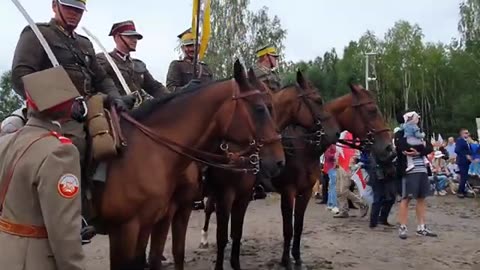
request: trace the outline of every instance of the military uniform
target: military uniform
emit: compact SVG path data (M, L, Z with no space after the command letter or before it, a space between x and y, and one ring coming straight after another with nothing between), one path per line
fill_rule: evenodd
M261 81L265 83L272 91L276 91L281 89L282 86L280 77L277 72L270 69L264 66L257 64L254 68L254 72L256 77Z
M280 77L277 71L274 70L259 63L254 67L254 72L257 78L261 81L265 83L271 90L275 91L280 90L282 86ZM257 57L259 58L267 55L275 57L279 56L275 48L271 46L267 45L268 46L263 46L259 48L256 52Z
M99 92L115 97L120 97L117 89L111 78L108 77L105 71L97 61L93 46L89 39L75 33L69 34L53 19L48 23L41 23L37 24L60 64L66 71L79 92L83 96ZM28 25L22 32L16 47L12 67L12 82L14 90L25 99L25 90L21 78L26 75L52 67L51 63L39 41ZM70 121L62 126L65 136L71 138L80 151L81 156L81 160L83 160L86 148L86 135L83 125L74 121ZM49 92L45 88L46 94L54 94Z
M117 66L131 91L139 91L143 90L154 97L158 97L168 92L164 85L154 79L150 72L148 70L145 63L138 59L131 58L129 54L126 54L115 49L115 50L109 53L109 54ZM139 40L143 38L136 30L133 21L126 21L113 24L112 28L109 35L136 36ZM99 64L104 68L107 73L114 81L116 86L119 90L121 95L125 95L127 94L124 90L115 72L103 53L98 53L97 57Z
M31 115L26 125L17 132L0 137L0 209L0 264L2 269L17 270L79 270L86 269L80 234L81 226L80 167L79 152L69 139L60 135L60 126L56 124L69 117L76 118L73 114L65 115L75 110L73 99L80 96L72 82L61 84L69 79L65 71L62 78L56 77L41 81L35 75L44 76L44 71L27 75L24 81L28 92L27 103ZM44 94L46 84L62 91L48 95ZM49 118L54 114L58 118Z
M197 76L194 76L194 67L193 60L187 57L182 60L175 60L170 63L169 69L167 75L166 84L168 89L172 92L174 92L188 84L192 79L198 79L202 83L207 83L213 80L213 74L212 72L206 63L200 61L197 65ZM190 28L178 36L181 40L183 46L190 46L195 43L195 40Z

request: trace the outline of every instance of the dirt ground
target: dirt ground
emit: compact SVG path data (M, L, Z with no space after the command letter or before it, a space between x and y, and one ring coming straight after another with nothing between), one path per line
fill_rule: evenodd
M409 229L409 238L403 241L398 238L396 229L388 229L381 227L373 230L369 228L367 218L334 219L324 205L318 205L311 201L306 215L302 244L304 266L297 269L328 269L393 270L416 269L480 270L480 199L467 199L461 200L451 195L446 197L433 197L428 200L429 208L427 218L429 225L439 234L439 238L423 238L415 235L416 226L413 205L411 211ZM282 223L278 195L272 195L265 200L255 201L251 203L247 212L241 255L242 268L247 270L268 269L283 269L279 264L282 252ZM213 269L216 254L215 243L216 220L213 214L209 234L210 246L206 249L199 249L201 232L204 216L202 211L195 211L191 217L188 231L186 249L186 269L197 270ZM99 270L108 269L108 239L104 236L96 236L92 244L85 246L89 270ZM224 265L226 269L231 269L229 265L229 247L227 247ZM390 223L396 223L396 214L398 205L396 205L390 218ZM171 260L170 237L165 255ZM351 214L356 214L356 210L351 210ZM173 269L171 264L165 269Z

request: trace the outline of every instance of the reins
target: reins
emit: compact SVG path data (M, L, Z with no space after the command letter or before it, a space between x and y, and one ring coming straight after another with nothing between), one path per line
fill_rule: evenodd
M220 148L225 155L216 154L182 145L174 141L159 135L135 119L124 111L121 115L124 119L133 125L145 135L155 142L166 147L180 155L209 166L233 171L258 173L260 169L260 158L259 154L260 150L265 144L269 144L282 139L280 135L273 138L265 139L252 140L249 144L246 149L236 152L229 151L228 143L224 142L220 143ZM232 123L238 102L247 97L262 94L257 90L251 90L246 92L240 93L235 82L233 82L234 86L234 93L231 99L235 101L235 106L231 117L229 123L226 127L225 133L227 132Z

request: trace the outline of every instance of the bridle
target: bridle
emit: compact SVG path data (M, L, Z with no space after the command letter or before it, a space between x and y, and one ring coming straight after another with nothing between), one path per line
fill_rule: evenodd
M322 138L326 135L322 122L329 120L332 116L331 115L325 116L320 115L313 109L312 100L311 96L317 94L313 89L306 90L301 88L297 83L294 89L299 93L297 97L303 101L299 102L296 110L296 114L300 114L299 113L303 104L305 104L311 115L314 120L314 126L307 133L297 136L284 136L285 139L296 140L302 140L308 145L316 147L320 147L322 142ZM284 146L285 149L295 149L292 147L288 146Z
M370 122L364 116L360 108L370 104L374 104L374 100L368 100L368 101L356 103L351 105L357 112L361 117L363 122L366 123L366 135L364 139L355 138L351 140L345 139L339 139L337 143L343 144L339 147L345 147L345 146L363 151L366 150L371 150L371 148L375 142L375 137L379 134L391 131L389 128L385 128L377 130L370 126Z
M228 170L244 172L250 172L256 175L260 170L260 151L263 146L274 143L281 140L281 135L279 134L271 138L263 138L263 137L251 139L247 146L243 149L237 152L230 151L228 142L224 140L219 147L223 154L221 155L188 147L180 144L172 140L163 137L156 133L151 129L136 120L127 113L123 111L122 117L133 125L145 135L155 142L162 145L179 154L206 165ZM258 95L262 95L261 91L255 89L244 92L240 92L239 87L232 79L233 93L232 98L234 105L230 119L227 123L226 127L222 134L224 137L228 132L232 125L234 117L238 112L239 104L244 102L247 97ZM250 134L256 134L253 127L249 124ZM234 143L239 146L242 144Z

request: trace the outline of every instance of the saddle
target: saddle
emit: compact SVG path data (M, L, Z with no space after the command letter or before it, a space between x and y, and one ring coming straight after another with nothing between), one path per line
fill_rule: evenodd
M118 154L122 148L126 147L126 141L122 134L120 126L120 119L115 108L110 108L110 110L104 107L104 99L102 95L95 95L90 97L87 103L88 111L87 120L86 124L88 128L91 156L97 162L104 161L113 158L118 155Z

